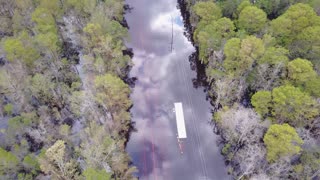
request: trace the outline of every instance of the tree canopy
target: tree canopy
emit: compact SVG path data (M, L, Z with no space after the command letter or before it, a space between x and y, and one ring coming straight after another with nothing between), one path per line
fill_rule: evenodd
M200 58L206 60L206 55L211 51L216 50L220 50L226 41L228 39L234 35L235 26L231 20L227 18L222 18L215 21L213 21L200 30L197 36L197 38L200 44ZM203 62L206 63L206 61Z
M302 126L308 123L307 121L313 118L319 114L318 105L315 100L306 93L301 91L299 88L294 87L290 85L284 85L286 86L281 86L272 90L272 94L268 91L259 91L253 95L251 101L256 110L259 114L263 116L267 114L271 110L272 115L274 116L277 122L287 122L292 125L298 126Z
M263 117L267 115L271 112L272 104L272 96L270 91L259 91L252 96L251 101L251 102L254 107L256 112L263 116Z
M320 97L320 78L318 75L318 77L308 80L305 85L305 90L310 93L310 95L317 97Z
M111 180L111 174L108 173L104 170L96 170L92 168L87 168L83 173L86 179L89 180Z
M221 8L214 3L210 1L206 1L208 2L200 2L196 3L193 7L194 11L201 19L203 21L207 23L210 23L211 21L219 19L222 15Z
M95 85L97 93L96 94L96 98L98 102L112 112L114 112L120 109L125 109L130 107L131 106L131 102L128 98L130 91L128 85L124 83L121 79L115 76L110 74L105 74L107 75L97 76L95 80Z
M289 61L288 57L289 51L286 49L282 47L268 47L265 52L261 58L256 61L260 64L264 64L264 63L272 65L276 65L280 63L284 63L285 64Z
M18 170L18 165L19 161L17 157L13 154L12 153L5 150L1 148L0 149L0 176L10 178L10 175L16 171L17 168Z
M306 4L298 3L299 4L292 5L284 14L280 16L276 19L271 22L271 30L273 34L274 37L276 37L279 43L286 46L287 45L291 44L297 35L298 35L305 30L304 29L312 26L319 25L320 21L319 22L319 18L314 11L310 6Z
M305 156L300 154L307 153L318 156L318 153L310 153L310 149L318 148L315 142L320 130L318 126L319 122L320 106L319 102L320 92L320 63L319 58L320 10L318 0L238 0L225 0L213 1L187 0L187 7L194 4L190 17L191 29L195 43L199 49L199 60L205 64L206 79L208 84L208 93L212 100L216 111L214 119L218 128L226 143L222 151L226 159L231 165L229 172L237 179L304 179L318 176L316 169L315 161L305 160ZM215 10L205 5L210 4L221 9L222 16ZM303 147L301 140L299 136L306 141ZM219 21L225 25L218 25L223 28L216 27ZM254 114L255 112L259 114L258 119ZM232 22L235 27L232 32ZM239 137L237 132L243 132ZM264 144L259 140L264 138ZM269 130L265 131L268 126Z
M33 43L32 45L32 41L25 32L22 32L18 38L7 38L4 42L4 49L6 53L6 56L9 61L20 61L24 63L28 66L32 66L34 61L38 59L40 56L39 52L35 49Z
M130 66L130 57L126 55L127 48L124 42L128 35L124 19L124 11L126 7L123 0L92 1L92 0L5 0L0 3L1 56L0 61L0 114L1 124L0 139L1 143L0 154L0 179L86 179L110 179L111 176L117 179L135 179L132 175L134 167L129 167L130 159L125 150L124 144L130 125L130 114L128 110L132 104L129 98L130 88L120 79L126 77ZM92 154L85 155L86 151L81 148L81 142L90 142L99 138L83 133L93 121L104 132L99 135L106 141L111 141L111 150L117 143L116 150L109 154L109 148L98 155L99 161L103 162L103 167L87 167L93 160L96 149L92 148ZM109 166L108 172L104 169ZM101 143L98 139L97 145Z
M312 61L319 69L320 65L320 64L318 60L320 57L320 37L317 35L320 34L320 25L316 25L318 26L314 26L308 27L301 32L295 39L290 47L290 50L293 57L302 57Z
M274 107L273 108L273 115L278 119L286 120L290 123L298 126L307 123L306 120L310 120L311 119L319 114L319 111L318 106L315 100L313 99L307 94L303 92L299 89L289 85L286 85L273 89L272 94Z
M310 61L303 59L298 58L288 63L288 76L291 81L295 84L299 85L303 85L303 84L311 79L312 79L316 78L317 74L314 70L313 68L313 64Z
M228 40L226 44L225 43L224 51L226 58L223 65L230 74L237 75L242 75L250 70L251 70L253 63L262 56L265 50L262 40L253 36L249 36L241 41L239 38L233 38Z
M280 124L275 124L270 126L268 130L263 139L264 142L267 148L267 159L270 163L275 162L281 158L287 156L291 156L300 152L301 150L301 146L303 142L301 138L299 136L294 128L287 124L279 125Z
M260 31L264 27L267 20L267 17L265 12L258 8L254 6L247 6L240 12L239 19L239 28L246 30L249 33L255 33Z

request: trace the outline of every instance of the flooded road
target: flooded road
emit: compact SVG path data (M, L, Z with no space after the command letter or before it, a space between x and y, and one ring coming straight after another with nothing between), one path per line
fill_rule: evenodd
M176 0L127 0L126 3L133 8L126 16L129 27L130 40L126 45L133 49L134 54L133 61L134 65L129 76L138 78L131 97L134 105L131 111L137 132L132 132L130 139L127 145L127 150L133 160L134 165L138 167L139 171L138 176L143 180L198 180L202 179L213 180L218 180L231 179L227 176L226 169L217 142L218 136L213 133L210 123L211 119L211 105L206 99L206 95L203 88L194 88L192 81L196 76L196 72L192 71L190 65L188 58L195 50L191 43L184 35L184 31L183 22ZM174 102L182 102L186 126L187 139L183 139L180 148L177 138L177 130L174 110Z

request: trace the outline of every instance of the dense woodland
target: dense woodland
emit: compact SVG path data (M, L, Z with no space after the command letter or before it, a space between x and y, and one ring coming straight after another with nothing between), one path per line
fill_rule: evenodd
M129 166L130 159L125 150L126 137L130 127L130 114L127 110L132 106L129 98L130 90L127 84L123 81L131 64L124 45L124 40L127 36L127 31L123 17L125 7L123 0L0 0L0 137L0 179L18 179L22 180L41 179L87 179L91 180L122 179L133 179L132 172L136 171L135 167Z
M213 118L224 141L222 152L229 166L228 171L235 179L298 179L320 179L320 38L320 0L231 0L199 1L189 0L185 3L189 9L190 15L187 21L191 27L192 38L198 49L200 62L206 66L206 81L210 84L209 92L216 111Z
M130 165L130 159L125 150L126 137L131 126L129 108L133 105L129 98L130 88L124 81L131 62L124 44L127 33L123 16L125 7L123 0L0 0L0 179L18 179L23 180L40 179L79 179L100 180L111 179L133 179L132 174L137 169ZM224 141L222 152L228 164L228 172L237 179L320 179L320 15L320 0L228 0L204 1L186 0L191 14L188 21L192 27L193 40L198 49L200 62L206 66L207 81L210 86L208 91L216 110L213 119Z

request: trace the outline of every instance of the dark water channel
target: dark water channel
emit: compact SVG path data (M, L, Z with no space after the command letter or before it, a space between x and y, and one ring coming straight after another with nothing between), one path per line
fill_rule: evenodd
M218 136L213 133L212 128L210 124L212 107L206 99L206 95L203 88L194 88L192 80L196 77L196 72L192 71L190 65L188 58L195 50L193 46L184 35L183 21L179 10L178 9L176 0L127 0L126 3L133 8L130 13L125 14L129 26L130 40L127 45L133 49L134 54L133 61L134 65L129 76L138 78L131 97L134 105L131 110L135 124L136 132L132 132L130 139L127 145L127 150L133 159L133 164L139 168L138 176L143 180L199 180L203 179L212 180L218 180L231 179L227 176L226 169L217 142ZM173 111L174 102L182 102L186 124L187 138L183 140L182 155L177 140L177 132L175 114ZM171 51L172 33L174 38Z

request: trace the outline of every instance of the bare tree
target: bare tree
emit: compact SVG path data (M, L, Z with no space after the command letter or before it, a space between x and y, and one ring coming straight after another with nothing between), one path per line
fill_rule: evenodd
M243 96L244 93L247 88L247 84L246 84L244 79L236 79L228 78L228 77L223 79L215 81L215 97L216 95L215 107L218 107L219 104L223 106L228 106L234 103L235 102L239 102Z
M226 111L221 114L222 125L224 129L226 129L228 134L227 136L229 141L235 141L237 145L247 142L248 143L257 141L263 136L262 131L259 131L264 128L260 123L261 122L260 118L256 112L252 109L247 109L239 105L237 105L238 107L230 109L231 110Z
M219 113L221 125L224 130L223 134L227 141L235 147L232 148L233 152L232 162L239 168L233 174L240 179L244 177L251 177L251 176L261 172L263 175L265 172L264 167L267 163L265 159L266 154L266 150L262 142L260 141L263 136L266 129L264 124L261 120L257 113L252 109L245 108L242 106L237 104L232 108Z
M14 13L15 5L15 1L9 0L1 0L0 3L0 15L3 16L7 16L12 17Z
M270 179L267 174L263 173L258 173L260 174L255 175L250 178L250 180L270 180Z
M272 67L271 68L269 64L262 64L258 66L257 66L256 70L257 72L255 75L255 80L253 84L252 82L252 86L256 89L271 90L275 87L280 85L279 73L280 75L285 69L285 64L283 63L279 63L275 65Z
M272 164L270 164L266 170L266 171L270 176L271 179L288 179L289 171L292 170L292 167L290 163L290 158L288 157L286 158L282 158L280 159L276 162Z
M265 162L266 149L264 148L262 144L256 143L252 144L247 144L245 147L238 151L234 159L240 164L240 169L242 174L240 175L238 179L240 179L244 176L249 176L253 174L257 171L261 171L262 170L262 166Z

